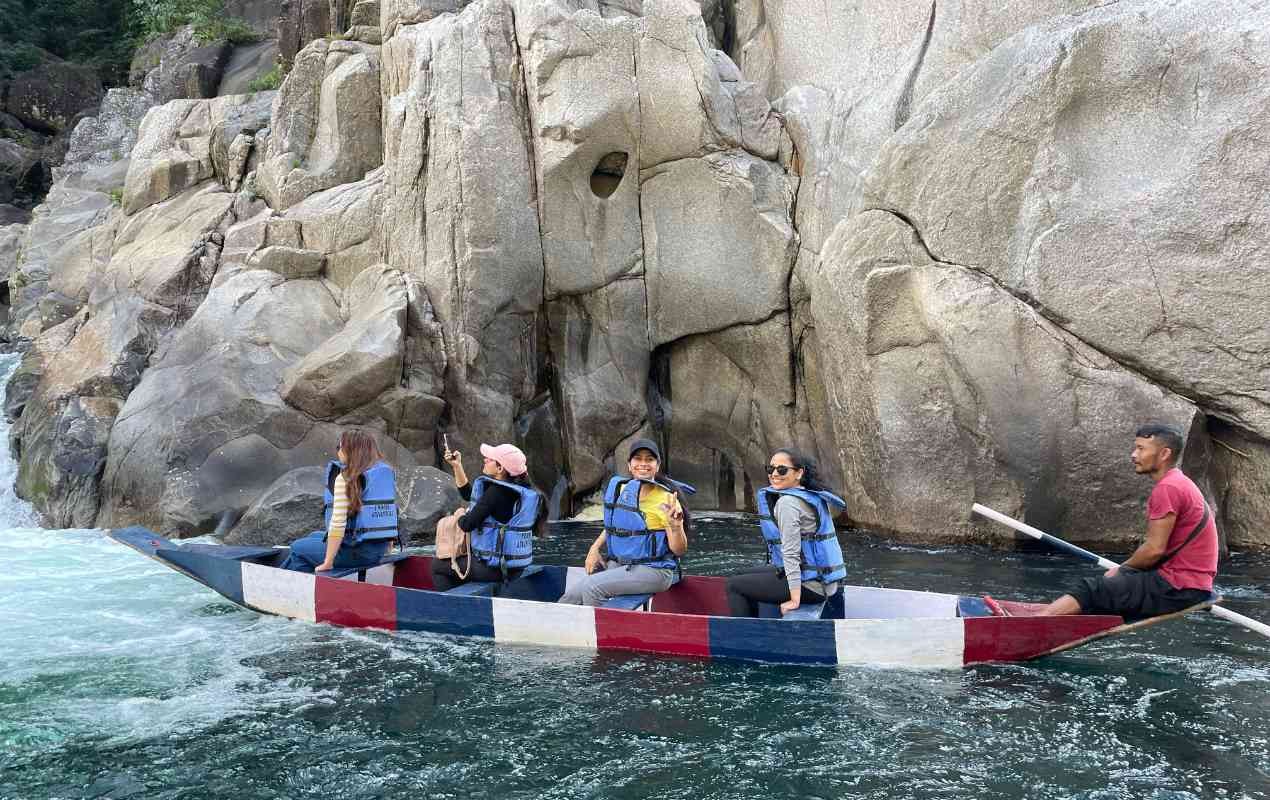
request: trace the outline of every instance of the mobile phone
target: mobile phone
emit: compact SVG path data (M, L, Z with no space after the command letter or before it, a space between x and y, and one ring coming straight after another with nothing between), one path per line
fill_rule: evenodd
M448 434L443 431L443 445L444 451L447 455L450 451L450 448L448 442Z

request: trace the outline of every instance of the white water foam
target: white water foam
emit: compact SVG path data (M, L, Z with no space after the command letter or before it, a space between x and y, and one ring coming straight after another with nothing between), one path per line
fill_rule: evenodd
M17 465L10 454L8 446L8 437L10 426L6 419L0 418L0 529L15 528L35 528L39 526L39 515L29 503L17 497L14 488L17 471ZM0 356L0 386L6 386L10 378L21 362L21 354L5 354Z
M39 527L39 514L12 490L18 469L7 447L0 446L0 617L0 743L0 767L11 758L26 760L72 739L92 738L109 742L132 741L205 727L227 718L270 708L295 708L324 699L324 693L269 677L253 661L285 648L306 647L319 633L314 627L237 610L224 599L184 577L111 540L101 530L49 530ZM0 356L0 380L6 382L20 361L20 355ZM7 440L9 425L0 419L0 444Z

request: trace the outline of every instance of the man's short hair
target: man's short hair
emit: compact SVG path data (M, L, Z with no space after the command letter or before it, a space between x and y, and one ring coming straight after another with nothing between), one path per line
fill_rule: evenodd
M1172 453L1172 463L1176 463L1180 460L1185 444L1182 432L1173 426L1161 424L1148 424L1139 427L1135 434L1135 438L1152 438L1157 440L1161 445L1170 449Z

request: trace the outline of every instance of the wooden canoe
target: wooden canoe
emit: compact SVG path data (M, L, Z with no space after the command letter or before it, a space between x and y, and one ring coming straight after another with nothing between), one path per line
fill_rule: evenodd
M111 538L183 573L239 605L264 613L343 626L491 638L500 642L793 664L844 665L890 668L956 668L980 663L1025 661L1178 616L1159 617L1127 624L1119 615L1037 616L1040 604L999 601L1007 616L995 614L981 597L849 585L822 607L804 608L794 616L752 619L728 617L723 577L688 576L638 609L556 604L569 582L585 575L581 567L535 566L506 586L470 585L445 593L432 590L430 556L397 555L374 567L321 576L278 569L287 549L174 543L142 527L110 531ZM1219 600L1215 597L1186 611L1202 610Z

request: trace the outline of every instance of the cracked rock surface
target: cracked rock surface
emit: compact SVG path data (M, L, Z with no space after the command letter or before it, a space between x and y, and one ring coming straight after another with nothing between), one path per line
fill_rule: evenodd
M695 508L750 509L770 450L794 445L820 460L824 477L848 499L847 521L919 542L997 538L969 509L976 501L1080 541L1123 547L1140 535L1146 486L1126 462L1133 429L1145 421L1170 421L1190 434L1184 467L1207 492L1230 547L1270 548L1270 147L1270 5L1229 0L1009 0L1002 2L868 0L845 7L805 0L376 0L330 5L292 2L279 45L291 68L278 92L170 101L115 89L77 135L49 196L27 222L0 229L0 268L8 277L7 338L26 352L5 396L20 464L18 487L56 525L148 524L170 536L208 532L226 510L246 513L230 536L235 542L285 542L312 526L320 471L342 426L371 427L398 470L415 537L457 502L436 469L443 431L475 475L479 442L519 442L557 514L574 511L624 459L633 436L657 437L673 475L698 485Z

